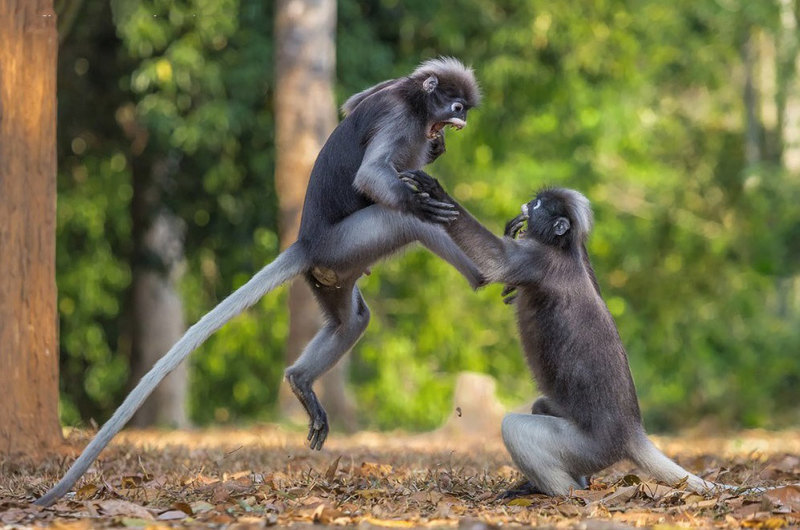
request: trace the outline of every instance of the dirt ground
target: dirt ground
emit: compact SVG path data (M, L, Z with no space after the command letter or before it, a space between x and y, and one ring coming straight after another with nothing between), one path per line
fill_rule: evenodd
M721 436L686 436L654 439L661 448L685 467L709 479L742 486L779 485L766 494L747 495L725 494L703 496L655 483L628 464L620 464L593 477L590 488L566 497L526 496L504 501L495 498L521 479L498 439L448 438L441 434L361 433L349 436L333 432L322 452L311 451L304 445L304 433L270 425L244 429L216 429L197 431L124 431L76 486L75 493L48 509L35 508L30 502L52 485L73 460L71 455L36 465L23 456L0 461L0 527L42 526L75 530L98 527L175 527L256 528L265 526L356 525L363 527L448 527L481 528L516 525L598 529L640 527L724 527L779 528L800 526L800 482L800 431L773 432L750 431ZM88 440L87 433L73 432L69 439L80 448Z

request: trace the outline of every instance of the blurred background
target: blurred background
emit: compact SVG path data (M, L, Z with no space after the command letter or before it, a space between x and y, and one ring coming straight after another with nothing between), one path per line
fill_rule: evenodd
M648 430L661 431L711 422L714 427L780 427L800 424L800 46L797 0L638 1L586 0L539 1L321 0L337 12L329 46L318 53L331 53L330 89L338 106L349 95L382 80L407 74L425 58L451 54L474 67L485 97L464 131L447 135L448 153L428 169L494 232L543 184L576 187L593 201L597 222L588 247L605 297L627 348ZM292 182L303 186L308 174L288 174L289 187L276 184L276 90L293 65L275 68L280 47L299 34L282 33L274 3L261 0L58 1L60 46L58 80L58 255L62 422L80 425L106 419L149 363L146 351L163 353L182 331L278 254L288 201ZM347 428L424 430L439 426L451 412L455 374L466 369L496 377L501 400L510 408L533 400L535 392L516 337L513 309L503 305L498 285L474 293L455 271L422 249L414 249L376 267L360 284L374 317L366 333L325 391L332 420ZM313 310L296 311L292 327L287 309L289 289L280 289L222 329L194 354L151 416L138 421L176 425L280 420L294 413L279 391L292 330L315 325ZM323 95L295 89L293 106L326 104Z

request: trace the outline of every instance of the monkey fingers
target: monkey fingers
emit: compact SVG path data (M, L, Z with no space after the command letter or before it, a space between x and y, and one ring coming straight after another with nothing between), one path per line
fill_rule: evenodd
M426 193L412 193L408 199L404 210L415 216L423 221L438 224L446 224L451 222L458 217L458 212L454 205L433 199Z
M508 305L512 304L516 299L518 294L517 291L517 287L512 285L505 285L501 293L504 303Z
M443 201L451 201L450 197L441 186L437 180L422 170L413 170L400 173L401 179L417 191L425 193L438 200Z
M446 147L445 143L444 134L441 130L434 138L429 141L428 152L427 164L431 163L437 159L440 156L446 152Z
M413 191L416 192L420 191L418 186L416 180L410 177L401 174L400 179L403 182Z
M425 200L419 204L419 210L424 213L423 220L444 224L450 223L457 218L459 214L453 205L447 203L443 203L429 198L423 194L419 196Z
M527 219L524 215L521 214L511 220L507 223L505 228L504 235L513 239L516 238L519 233L522 229L525 224Z

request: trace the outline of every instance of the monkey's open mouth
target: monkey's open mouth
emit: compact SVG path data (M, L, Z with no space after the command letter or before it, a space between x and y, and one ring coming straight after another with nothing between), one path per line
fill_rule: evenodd
M427 134L428 139L433 139L437 137L442 129L446 126L449 126L458 130L459 130L466 126L466 121L456 118L451 118L441 122L437 122L433 124Z

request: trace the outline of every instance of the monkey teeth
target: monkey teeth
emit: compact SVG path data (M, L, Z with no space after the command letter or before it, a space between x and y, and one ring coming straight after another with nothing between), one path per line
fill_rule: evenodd
M426 136L430 139L434 139L441 135L441 131L447 126L459 130L463 129L466 125L466 121L456 118L450 118L449 120L435 123L432 125L429 131Z
M458 130L462 129L466 126L467 122L463 120L456 118L452 118L447 121L443 123L450 126Z

